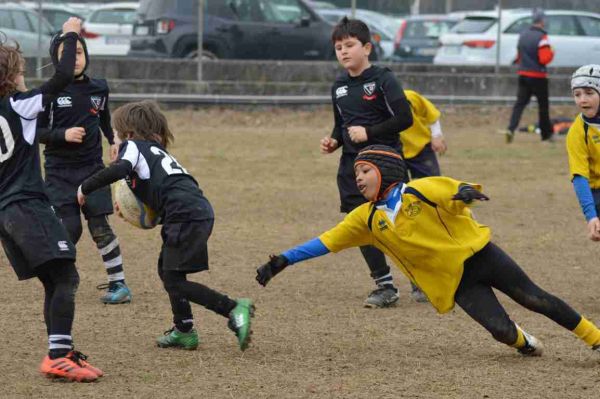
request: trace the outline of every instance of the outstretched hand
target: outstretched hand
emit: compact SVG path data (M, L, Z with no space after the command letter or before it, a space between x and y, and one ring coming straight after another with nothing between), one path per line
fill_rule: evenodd
M258 268L257 269L257 274L256 279L259 284L263 286L266 286L270 280L288 266L288 260L282 255L270 255L270 258L268 262Z
M454 200L458 200L462 201L467 204L471 204L475 200L484 201L488 201L489 197L484 194L471 186L467 185L464 185L459 188L458 194L457 192L452 198Z

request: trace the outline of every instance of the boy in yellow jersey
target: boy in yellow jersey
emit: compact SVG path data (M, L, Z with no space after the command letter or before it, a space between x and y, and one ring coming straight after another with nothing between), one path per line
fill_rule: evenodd
M430 302L440 314L449 312L456 302L471 317L489 331L496 340L515 348L524 355L537 356L542 354L543 347L539 340L528 334L509 318L492 289L496 288L526 308L544 315L574 333L594 349L600 352L600 330L563 301L538 287L510 257L490 241L490 229L473 219L469 206L475 200L489 200L481 191L481 186L444 177L429 177L402 184L406 167L401 155L392 148L381 145L372 145L361 150L354 163L357 187L368 201L350 212L341 223L318 237L271 258L267 263L257 269L257 282L265 287L270 279L289 265L314 257L360 245L373 245L390 257L401 271L426 294Z
M441 113L428 99L416 92L411 90L404 90L404 93L410 105L413 121L412 126L405 130L399 135L402 145L404 158L410 179L416 179L424 177L437 176L441 175L436 153L443 154L448 149L441 129L440 119ZM418 302L427 302L427 298L413 283L412 288L411 297Z
M569 161L569 166L574 188L587 222L588 236L592 241L600 241L600 221L598 217L600 210L600 65L586 65L579 68L572 76L571 87L575 103L581 112L575 119L567 135L566 143Z
M440 176L440 169L436 154L437 153L441 155L445 153L447 149L447 145L444 138L439 120L441 115L440 111L426 98L417 92L410 90L404 90L404 93L410 105L413 118L413 125L400 134L400 139L402 143L404 159L411 179L434 176Z

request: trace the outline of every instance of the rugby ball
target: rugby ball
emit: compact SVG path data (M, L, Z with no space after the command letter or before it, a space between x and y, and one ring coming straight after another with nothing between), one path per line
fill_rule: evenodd
M114 185L115 198L115 202L123 219L134 226L143 229L150 229L155 227L158 223L158 216L156 212L137 198L127 184L125 180L120 180Z

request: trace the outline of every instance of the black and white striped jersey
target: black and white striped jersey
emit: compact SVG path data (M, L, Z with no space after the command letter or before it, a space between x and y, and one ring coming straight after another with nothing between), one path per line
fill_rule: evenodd
M163 222L179 222L210 219L214 217L212 209L199 187L197 182L178 161L156 142L134 140L130 140L123 143L120 149L119 158L130 162L133 170L127 179L128 184L136 196L143 202L161 214Z
M199 187L197 182L177 160L171 155L157 142L137 140L128 140L121 144L118 159L107 168L98 172L84 181L81 186L82 193L86 195L100 188L124 178L138 199L157 212L161 217L162 223L177 223L195 220L214 219L212 207Z
M36 127L38 115L51 100L72 81L74 72L76 43L78 36L75 32L65 33L63 54L53 76L38 88L24 92L19 92L0 98L0 209L4 208L12 202L35 198L46 198L41 172L38 141L36 137Z
M46 198L41 174L39 148L36 138L36 119L39 112L43 111L43 94L38 88L24 93L17 93L11 96L3 97L0 102L0 210L12 202L32 198Z

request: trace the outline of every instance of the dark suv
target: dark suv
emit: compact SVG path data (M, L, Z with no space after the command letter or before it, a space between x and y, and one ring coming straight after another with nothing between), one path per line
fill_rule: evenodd
M251 59L297 59L312 60L335 59L333 47L330 41L331 25L326 22L303 0L205 0L203 43L202 56L206 58ZM141 0L138 12L138 21L134 24L130 50L128 55L138 57L161 57L192 58L197 56L198 1L186 0Z

